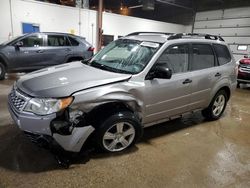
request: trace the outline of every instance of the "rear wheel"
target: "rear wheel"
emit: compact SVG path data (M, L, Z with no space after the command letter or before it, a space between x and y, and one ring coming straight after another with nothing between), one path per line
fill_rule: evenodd
M6 69L4 65L0 62L0 80L4 80L5 79Z
M224 90L220 90L215 96L211 102L208 108L204 109L202 112L203 116L209 120L216 120L220 118L224 111L227 104L228 99L227 96L226 92Z
M140 137L142 133L142 128L139 121L133 113L129 112L120 112L118 113L113 115L107 118L103 123L97 132L97 139L96 137L97 144L101 149L107 152L117 152L122 151L128 148L134 144Z

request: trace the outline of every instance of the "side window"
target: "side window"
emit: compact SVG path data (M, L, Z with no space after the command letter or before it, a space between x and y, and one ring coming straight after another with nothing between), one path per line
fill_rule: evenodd
M231 56L227 47L223 45L218 44L214 44L214 48L219 62L219 65L223 65L231 61Z
M189 45L187 44L179 44L181 45L176 45L168 47L162 54L157 61L156 64L165 64L168 68L172 70L173 74L174 73L186 72L188 69L188 65L189 49Z
M78 46L79 44L79 42L74 39L75 38L69 37L68 37L72 46Z
M191 70L199 70L208 68L216 66L215 65L215 59L214 54L212 48L209 44L193 44L192 47L193 55L193 59L190 65Z
M43 37L41 36L37 36L33 35L35 36L29 36L19 41L23 42L23 47L36 47L43 46Z
M47 40L48 46L70 46L69 40L68 40L66 36L60 35L48 35L48 42Z

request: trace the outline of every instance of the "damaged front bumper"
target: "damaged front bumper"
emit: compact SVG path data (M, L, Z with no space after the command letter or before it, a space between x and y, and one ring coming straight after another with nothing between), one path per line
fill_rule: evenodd
M93 126L87 124L83 117L83 113L79 111L75 111L71 112L68 109L63 112L57 114L55 113L48 115L44 116L40 116L32 113L22 111L16 108L10 96L9 97L8 104L8 108L12 118L17 126L23 131L24 131L29 138L34 142L41 144L50 144L52 140L56 141L64 150L72 152L80 152L83 145L87 139L95 129Z

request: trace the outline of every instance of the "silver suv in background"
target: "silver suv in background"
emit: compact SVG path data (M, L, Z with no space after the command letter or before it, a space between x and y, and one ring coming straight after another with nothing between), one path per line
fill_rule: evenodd
M26 72L39 69L46 67L79 60L88 59L93 56L94 49L92 45L85 40L85 38L71 34L61 33L48 32L36 33L26 34L15 38L0 45L0 80L5 79L5 72Z
M172 34L139 32L131 34L113 42L96 54L91 60L66 64L45 69L25 75L16 82L9 96L9 111L17 126L22 130L35 142L51 143L55 142L68 151L79 152L88 138L104 151L113 152L121 151L131 146L142 136L143 128L162 122L181 117L185 114L198 110L202 110L202 114L209 120L216 120L220 118L224 111L231 95L236 87L237 79L237 67L234 59L223 39L218 36L195 34Z

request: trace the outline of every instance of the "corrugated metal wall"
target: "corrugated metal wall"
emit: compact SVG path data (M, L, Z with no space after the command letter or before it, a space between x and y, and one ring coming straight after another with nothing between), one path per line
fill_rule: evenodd
M250 6L245 8L239 8L220 10L213 11L199 12L196 15L194 27L194 33L205 33L218 35L222 36L229 45L234 55L236 60L240 59L246 54L250 54ZM247 50L238 50L238 45L246 45L248 46Z

